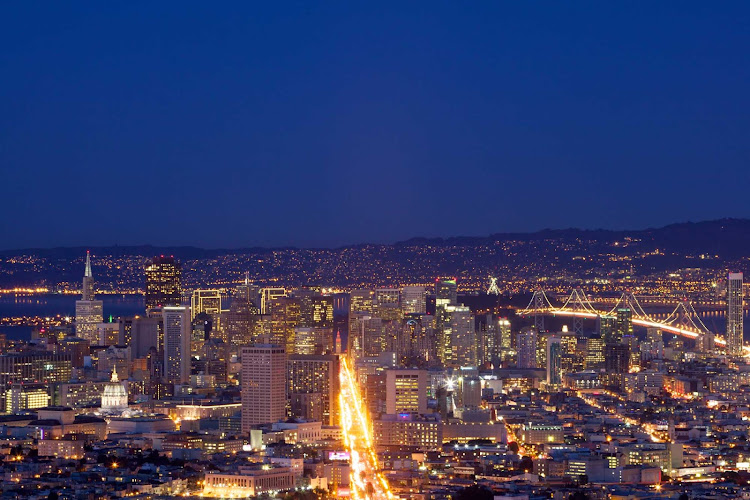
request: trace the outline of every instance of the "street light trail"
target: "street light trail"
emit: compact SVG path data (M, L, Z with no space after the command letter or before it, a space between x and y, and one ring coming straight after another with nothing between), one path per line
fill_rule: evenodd
M385 477L378 468L377 454L374 449L370 430L371 426L367 412L364 407L359 387L351 371L348 359L342 356L340 374L340 395L339 399L342 431L345 443L350 453L350 496L355 499L363 499L386 500L394 498Z

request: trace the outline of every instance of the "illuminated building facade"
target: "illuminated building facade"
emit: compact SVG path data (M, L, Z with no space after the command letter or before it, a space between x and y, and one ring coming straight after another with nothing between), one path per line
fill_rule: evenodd
M224 498L231 497L241 498L259 495L266 492L291 490L295 487L295 475L291 468L285 467L273 467L269 465L251 467L239 467L236 473L208 472L205 476L204 487L201 496L208 497Z
M386 371L386 413L391 414L409 413L424 414L427 412L427 396L428 378L426 370L408 369L390 369Z
M405 413L403 414L386 414L373 421L373 434L375 443L378 447L397 446L413 447L422 450L433 450L438 449L442 446L443 438L443 425L438 414L420 415Z
M443 278L436 280L435 288L436 304L436 308L439 307L449 305L457 305L457 282L455 278Z
M517 352L517 364L518 368L536 368L537 364L537 357L536 353L537 347L537 334L536 329L532 327L527 327L517 334L516 348Z
M283 345L287 353L294 353L296 346L295 329L301 325L301 308L299 299L284 296L275 298L270 304L271 325L270 338L271 343L279 345Z
M630 308L624 307L626 308L618 308L616 312L614 331L614 336L606 343L619 343L623 341L623 338L633 336L633 325L632 318L633 314Z
M75 327L77 336L86 340L92 345L99 345L99 335L98 326L103 320L103 306L101 300L95 300L93 275L91 269L90 254L87 250L85 269L82 285L82 295L80 300L77 300L75 305L76 313Z
M191 319L193 319L199 314L204 313L210 316L214 319L214 327L218 326L218 322L222 311L222 303L221 292L218 290L194 290L191 299Z
M474 318L469 307L464 306L446 305L441 307L442 325L438 333L438 356L444 365L456 367L465 366L475 366L477 359L477 341L475 333Z
M546 354L547 384L554 386L559 386L562 382L562 369L563 349L562 338L555 336L547 337Z
M177 384L185 384L189 382L190 376L190 337L191 325L189 308L181 306L167 306L162 308L162 313L164 329L164 379L166 383Z
M426 302L425 298L426 292L424 286L404 286L401 290L401 307L404 314L426 314Z
M242 432L249 432L254 425L272 423L286 417L286 352L283 346L266 344L241 347L241 391L242 413Z
M519 438L526 444L540 445L545 444L555 444L564 443L564 431L562 425L558 424L529 422L521 425L520 429Z
M596 336L584 337L583 340L585 347L584 368L587 370L598 370L604 367L605 361L605 354L604 350L605 346L605 341L600 335L594 335Z
M380 288L375 290L375 302L374 304L375 314L380 318L387 321L391 321L400 320L402 317L402 312L400 306L400 290L396 288Z
M257 342L260 309L259 306L260 298L259 300L260 293L258 288L250 284L249 280L246 278L245 283L237 287L226 316L226 323L225 328L229 341L235 350L242 346Z
M728 273L727 300L727 327L726 338L727 354L734 356L738 356L742 354L744 341L743 298L743 273Z
M48 406L50 399L46 384L14 384L6 391L5 406L5 412L11 414L17 413L24 410L43 408Z
M272 302L279 298L284 297L288 294L285 289L280 287L269 287L265 288L260 288L260 306L261 314L270 314L270 309Z
M166 306L181 306L181 265L171 256L160 256L153 258L152 262L146 267L146 288L145 301L146 309L153 309Z
M318 415L323 425L338 425L338 397L340 388L339 377L340 362L338 355L305 355L293 354L288 356L286 363L286 390L291 403L291 410L292 416L299 417L310 420L318 420Z
M49 384L57 382L68 382L72 377L72 360L70 354L56 354L45 352L24 353L0 355L0 395L2 395L2 408L7 407L6 396L7 392L13 384L26 383L36 383Z

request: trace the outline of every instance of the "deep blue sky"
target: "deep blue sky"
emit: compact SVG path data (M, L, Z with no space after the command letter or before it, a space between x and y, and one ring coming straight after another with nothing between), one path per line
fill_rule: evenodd
M359 242L388 242L415 236L475 235L556 227L640 228L688 220L750 216L750 2L553 2L423 2L368 3L178 2L4 3L0 9L0 247L154 243L215 247L257 245L329 246Z

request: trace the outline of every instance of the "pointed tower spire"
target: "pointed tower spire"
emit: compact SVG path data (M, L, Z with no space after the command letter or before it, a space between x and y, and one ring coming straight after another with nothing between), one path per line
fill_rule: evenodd
M117 383L119 382L119 378L116 369L116 367L113 367L112 371L111 380L112 383Z
M90 257L90 253L87 249L86 258L85 271L82 284L83 285L82 296L82 300L90 301L94 299L94 281L91 269Z
M84 276L93 278L90 261L90 252L91 251L87 250L86 257L85 272Z
M249 277L249 271L245 271L245 285L248 286L249 286L250 282Z

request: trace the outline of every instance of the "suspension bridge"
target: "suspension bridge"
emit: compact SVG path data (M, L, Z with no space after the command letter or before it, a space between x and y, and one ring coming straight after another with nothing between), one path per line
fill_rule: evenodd
M623 292L619 299L609 311L597 310L584 292L579 288L574 289L560 307L553 306L543 289L539 288L534 293L529 303L525 309L518 313L522 316L534 316L536 331L544 331L544 316L564 316L573 318L575 332L581 333L583 319L595 319L601 317L616 317L618 309L630 309L632 325L657 328L661 330L698 341L707 338L711 338L714 344L721 347L726 347L726 340L708 329L698 315L695 309L687 297L683 297L677 304L673 310L666 318L658 320L646 313L635 295L630 291ZM750 348L744 347L745 354L750 353Z

